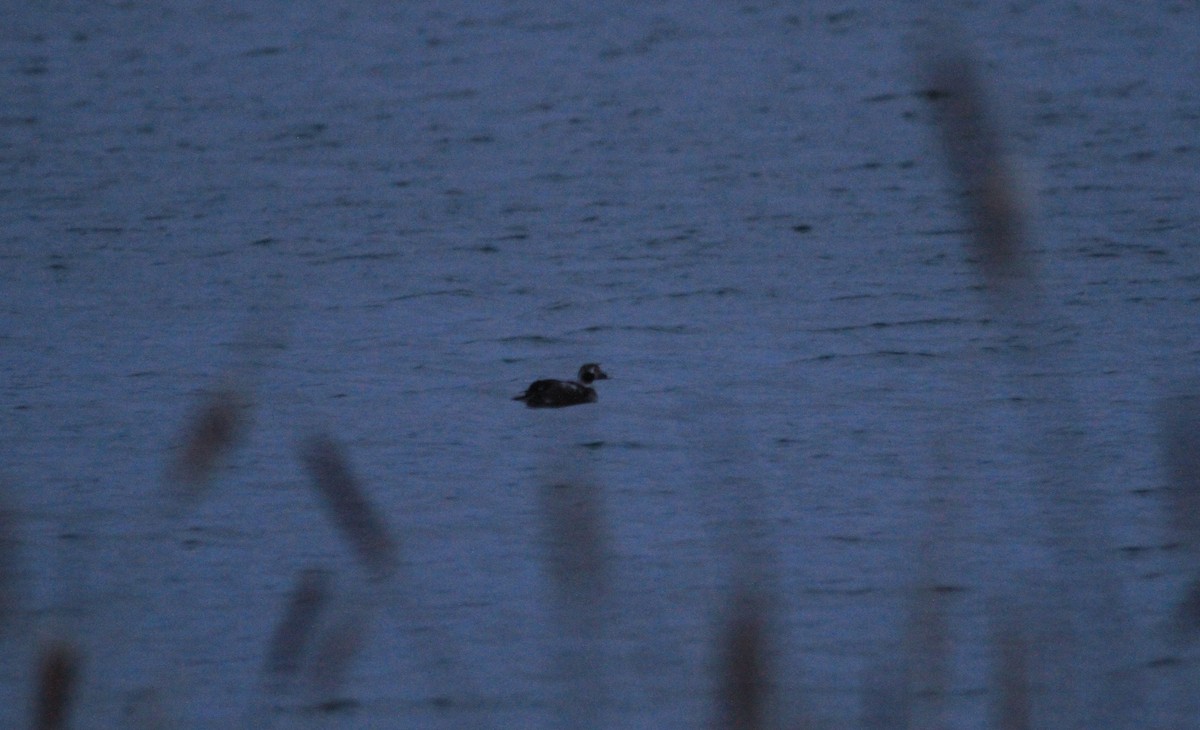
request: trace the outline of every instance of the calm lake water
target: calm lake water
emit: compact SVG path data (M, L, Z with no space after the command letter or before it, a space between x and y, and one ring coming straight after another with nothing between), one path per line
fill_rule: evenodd
M945 4L940 12L972 50L1031 205L1036 301L1021 315L984 291L919 72L934 7L846 2L660 2L643 3L437 2L47 3L8 8L0 35L0 411L0 501L10 518L1 544L0 726L26 722L39 647L62 638L81 658L74 727L702 727L716 717L717 648L733 585L752 582L766 595L771 722L780 726L883 726L898 713L897 679L925 625L946 625L940 676L915 678L914 718L941 714L949 727L986 728L998 694L993 641L1007 619L1030 626L1035 718L1044 726L1193 728L1199 651L1172 627L1185 584L1198 572L1200 535L1169 514L1162 444L1164 399L1195 389L1200 350L1200 8L1194 2ZM333 437L400 546L401 575L372 583L310 485L297 448L314 431ZM348 626L362 644L341 677L310 666L276 687L263 674L264 656L298 574L316 568L331 581L330 630ZM250 428L201 498L181 509L162 484L190 414L230 377L253 396ZM566 525L594 525L604 586L583 606L555 589L555 483L591 496L595 521L567 512ZM536 377L568 377L589 360L609 371L596 406L536 412L509 400Z

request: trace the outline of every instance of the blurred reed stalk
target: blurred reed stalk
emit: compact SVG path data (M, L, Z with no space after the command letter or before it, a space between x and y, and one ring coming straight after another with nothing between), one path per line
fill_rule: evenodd
M352 550L362 567L373 579L381 580L393 577L399 569L399 546L378 510L354 477L340 447L326 435L318 435L311 438L301 447L301 458L311 477L311 483L321 499L326 512Z
M911 727L911 696L907 679L907 664L910 656L905 648L897 648L884 645L878 648L875 655L865 666L862 677L862 711L859 726L864 730L904 730Z
M354 701L338 696L351 663L365 641L371 614L375 612L378 602L369 596L363 604L330 616L333 596L333 576L326 570L307 568L299 573L269 643L263 669L267 681L269 698L280 699L285 690L294 689L300 673L306 674L309 688L317 699L308 709L331 711L355 705ZM272 720L272 708L253 702L243 725L249 728L269 727Z
M161 691L153 688L142 688L132 692L128 695L122 711L121 730L170 730L179 726L174 717L175 713L168 708L169 704ZM268 725L256 723L253 727L264 728Z
M952 688L954 639L951 631L950 606L952 597L963 589L956 582L954 572L960 558L960 501L949 474L925 482L926 523L917 538L915 546L915 568L908 591L907 610L898 648L892 657L885 646L863 676L863 727L869 730L892 730L896 728L916 728L935 730L952 727L949 710L949 701Z
M179 439L179 449L167 467L165 481L174 502L167 507L172 512L200 500L211 486L216 472L246 437L249 430L258 382L269 356L285 347L286 328L277 306L279 291L252 308L253 315L240 334L230 345L235 361L226 370L215 387L203 395L185 420Z
M473 682L465 673L443 618L432 610L416 577L401 569L400 544L384 518L355 478L340 446L327 435L315 435L301 445L300 455L328 517L348 544L368 580L368 585L342 590L353 598L339 601L348 609L321 623L308 673L315 691L328 695L340 687L350 662L364 644L370 628L385 605L393 610L416 645L416 656L433 691L430 704L436 708L464 707L474 702L477 695ZM337 709L347 702L334 697L318 705L318 709Z
M1169 399L1164 406L1163 439L1167 472L1166 519L1169 539L1178 545L1186 562L1185 568L1190 576L1189 584L1180 598L1176 624L1181 635L1190 640L1200 637L1200 395L1186 394Z
M298 667L301 654L281 648L292 640L314 647L307 665L310 685L319 698L317 709L336 710L354 703L338 696L350 665L364 644L371 620L383 604L379 590L367 590L350 610L323 623L317 623L329 594L327 581L315 573L307 572L302 575L276 634L269 657L290 671ZM400 567L399 545L383 517L354 476L340 446L322 433L309 438L301 447L301 457L326 513L337 528L368 578L379 588L397 575Z
M205 395L192 413L186 419L181 437L181 448L168 468L167 483L175 502L187 504L198 501L210 485L217 469L241 441L248 429L250 399L247 392L234 384L229 383Z
M704 456L705 471L695 477L699 488L694 499L709 530L719 583L725 585L714 645L714 726L718 728L809 727L816 723L807 707L801 686L801 676L782 676L776 671L778 616L785 598L779 591L779 539L769 518L768 487L759 458L736 427L742 416L742 404L709 394L688 405L687 412L712 414L713 419L685 420L695 431L688 436Z
M1162 410L1162 438L1167 480L1165 504L1168 542L1177 546L1181 578L1172 619L1163 638L1165 657L1174 663L1171 702L1184 717L1200 718L1200 396L1193 392L1171 397L1165 400Z
M1025 387L1026 439L1037 478L1007 497L1014 515L1032 506L1038 510L1035 550L1048 545L1053 555L1051 571L1040 565L1030 566L1036 584L1023 589L1016 584L1012 566L997 566L993 585L1008 586L1009 591L1033 589L1039 631L1033 676L1055 677L1055 688L1045 688L1035 706L1045 709L1035 724L1057 727L1122 727L1134 721L1142 694L1130 683L1126 666L1135 661L1128 639L1128 617L1121 588L1109 569L1114 548L1092 466L1081 458L1083 415L1065 374L1071 370L1058 343L1051 341L1061 327L1052 323L1053 315L1041 305L1028 244L1028 212L1002 147L1001 134L986 99L971 55L945 35L927 45L925 95L932 103L947 162L964 200L972 229L971 248L1001 323L1009 330L1012 379ZM1013 525L1016 536L1026 525Z
M567 605L594 605L606 595L608 587L608 528L601 502L599 489L584 483L559 482L540 489L540 513L542 517L547 569L560 599Z
M549 483L540 489L539 512L541 516L545 563L556 597L556 614L562 635L557 661L557 674L566 679L565 695L559 704L559 725L569 728L597 728L603 726L603 709L607 700L606 663L604 653L606 610L609 587L609 530L599 488L585 481L564 481Z
M355 610L348 611L330 623L317 638L309 668L309 681L317 696L326 698L319 703L318 709L329 711L355 705L355 701L339 696L349 667L366 642L375 608L369 605Z
M916 575L911 589L909 614L903 646L904 650L907 721L911 727L938 730L949 727L947 704L952 678L951 658L953 641L950 626L950 597L958 589L953 584L952 570L958 537L955 527L957 516L955 501L945 480L934 480L926 485L928 492L926 506L929 520L918 542L916 561Z
M992 704L992 726L998 730L1031 730L1034 726L1032 715L1032 691L1030 671L1030 655L1027 632L1024 622L1025 612L1012 605L993 603L991 613L993 628L994 657L990 682L994 698Z
M982 89L974 64L965 51L937 42L927 45L933 51L926 59L926 98L936 106L938 125L947 163L956 181L972 231L972 251L985 281L992 287L1012 295L1011 285L1029 276L1031 263L1027 249L1026 207L1010 165L1004 154L1000 134Z
M18 537L17 531L18 523L15 511L10 507L7 497L7 484L0 479L0 638L15 620L15 615L18 609L19 580Z
M760 730L767 727L769 678L766 617L762 600L750 589L739 589L732 594L730 614L718 639L716 728L720 730Z
M294 679L311 644L323 613L327 608L331 597L332 577L328 571L310 568L301 571L297 577L287 603L269 643L263 671L276 683L286 683Z
M33 727L37 730L60 730L67 727L72 703L77 695L81 669L81 657L73 645L63 640L52 640L42 646L36 670Z
M303 674L310 694L305 709L311 711L332 712L357 705L355 700L340 696L350 665L366 642L373 618L382 604L373 592L341 601L344 605L339 611L334 604L332 574L324 570L308 568L300 571L268 645L263 671L266 680L267 700L281 700L286 691L297 689L297 681ZM246 715L244 726L250 728L264 728L272 725L273 709L261 702L253 701Z

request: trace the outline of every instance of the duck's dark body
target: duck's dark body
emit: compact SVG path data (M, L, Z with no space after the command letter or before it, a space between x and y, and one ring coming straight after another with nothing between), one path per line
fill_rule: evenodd
M561 407L597 402L597 393L589 384L596 380L609 378L597 364L589 363L581 367L579 373L579 382L549 379L535 380L524 392L512 399L524 401L529 408Z
M597 395L594 389L577 382L548 379L534 381L523 394L516 396L513 400L522 400L530 407L557 407L596 402Z

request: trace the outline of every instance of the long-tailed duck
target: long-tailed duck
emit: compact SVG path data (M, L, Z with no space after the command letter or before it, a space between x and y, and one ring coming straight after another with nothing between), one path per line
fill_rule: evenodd
M597 363L587 363L580 367L578 374L578 381L569 381L546 379L534 381L524 392L512 399L525 401L526 405L531 408L558 407L597 402L597 392L589 385L596 380L608 379L608 375L602 371Z

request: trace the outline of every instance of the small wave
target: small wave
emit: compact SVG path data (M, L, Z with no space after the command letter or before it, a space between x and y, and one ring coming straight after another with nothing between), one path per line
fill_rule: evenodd
M573 331L569 334L607 332L647 332L665 334L694 334L698 331L693 328L683 325L593 325Z
M807 358L801 361L814 362L825 362L835 360L873 358L879 357L890 358L939 358L944 357L936 353L921 351L887 350L880 350L872 352L844 353L827 353Z
M940 317L911 320L904 320L887 322L879 321L864 324L844 325L832 327L816 328L805 330L810 333L833 333L848 332L860 330L885 329L900 327L952 325L982 325L990 323L988 319L973 319L949 317Z
M392 297L387 301L394 302L422 298L444 296L456 296L469 298L475 295L470 289L464 288L452 288L454 289L433 290L421 292L415 292Z
M514 335L500 338L494 341L505 343L522 343L545 344L551 344L560 342L559 338L549 337L541 335L534 335L524 334L522 335Z

